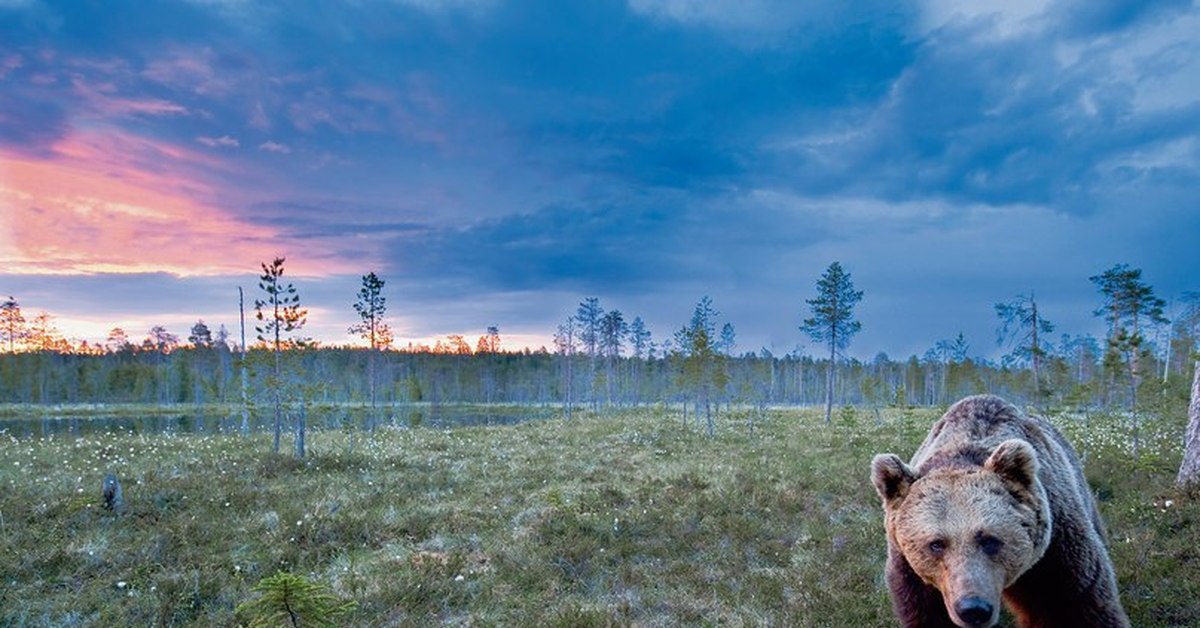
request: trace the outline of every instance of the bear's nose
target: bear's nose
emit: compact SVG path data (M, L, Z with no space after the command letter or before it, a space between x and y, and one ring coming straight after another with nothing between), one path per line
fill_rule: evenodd
M960 619L973 627L988 625L992 620L994 608L992 604L982 598L976 597L967 597L959 600L955 606L955 610Z

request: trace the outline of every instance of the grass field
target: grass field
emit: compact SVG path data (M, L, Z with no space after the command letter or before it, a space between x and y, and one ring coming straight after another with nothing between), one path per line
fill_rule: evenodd
M867 475L870 457L886 450L910 457L937 411L885 410L883 424L847 409L827 428L816 411L733 412L722 416L715 439L660 408L491 428L380 430L372 438L337 431L310 434L311 455L303 461L269 454L269 436L96 436L35 441L0 439L0 626L236 625L248 618L234 609L257 595L251 587L281 570L304 576L357 605L337 623L358 626L449 624L595 626L624 625L710 625L893 626L883 575L884 545L881 510ZM1180 416L1145 423L1142 455L1132 458L1123 427L1112 416L1056 419L1086 459L1087 471L1106 518L1124 602L1136 627L1200 625L1200 494L1181 494L1172 487L1185 419ZM128 508L119 515L99 508L101 480L109 470L121 477Z

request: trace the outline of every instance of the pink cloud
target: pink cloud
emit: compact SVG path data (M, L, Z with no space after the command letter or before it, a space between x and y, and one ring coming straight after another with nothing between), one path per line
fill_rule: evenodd
M117 117L135 115L161 116L166 115L185 115L190 112L186 107L167 100L152 98L125 98L116 95L118 89L113 83L89 83L76 76L71 82L74 90L89 111L105 117Z
M130 65L127 60L115 57L104 58L90 57L70 57L63 60L65 66L74 70L80 70L92 75L114 76L123 77L130 75L131 71ZM42 52L41 59L47 64L53 64L58 58L58 53L51 49L47 49Z
M272 141L268 141L259 145L259 150L267 152L286 154L291 154L291 149L286 145Z
M270 129L272 125L270 118L267 115L261 101L255 103L248 122L249 126L255 129L264 131Z
M345 134L364 133L385 133L396 134L418 142L445 146L448 138L434 130L437 125L430 124L428 119L445 117L445 105L437 96L429 79L422 75L414 74L407 78L407 87L402 90L391 86L365 83L353 86L336 94L325 88L310 89L304 93L303 97L288 105L286 116L296 129L306 132L313 132L323 125Z
M215 55L211 49L205 48L200 50L176 50L169 52L150 62L140 74L144 78L179 91L185 91L204 96L221 96L229 94L234 91L234 81L226 75L217 72L212 66L212 61Z
M73 274L143 272L166 272L181 275L215 275L254 272L261 261L313 244L292 242L275 228L247 222L224 208L217 188L189 171L199 166L225 168L224 164L186 148L149 140L119 131L77 131L56 143L48 159L0 151L0 232L0 273ZM336 272L353 272L348 262L308 255L296 257L293 273L319 276Z
M178 104L163 100L157 99L142 100L126 99L121 99L113 102L127 112L135 114L156 115L163 115L184 114L188 113L188 109Z
M0 59L0 79L6 78L9 73L22 67L24 64L22 57L17 54L9 54Z
M359 131L376 131L380 129L378 121L370 114L362 109L351 104L349 100L331 93L328 89L320 88L307 91L301 99L290 104L287 109L287 116L294 126L301 131L314 132L318 126L325 125L342 133L351 133Z
M203 136L197 137L196 141L206 146L213 147L231 147L235 148L240 146L239 140L228 135L224 135L218 138Z

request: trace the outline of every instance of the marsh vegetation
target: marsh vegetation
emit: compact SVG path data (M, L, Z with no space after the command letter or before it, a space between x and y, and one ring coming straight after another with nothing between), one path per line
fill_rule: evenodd
M235 609L261 595L253 587L280 572L302 576L354 607L337 621L352 626L453 624L586 626L700 624L838 626L887 626L893 622L882 574L884 555L881 510L866 475L870 456L884 450L910 455L938 413L933 409L884 409L880 416L846 407L826 427L821 409L735 409L721 414L714 435L677 411L658 406L599 415L577 409L573 419L451 429L380 427L373 433L338 428L313 430L307 458L270 454L270 434L96 432L88 435L0 439L0 555L0 623L7 625L231 625L249 619ZM1136 626L1179 626L1200 624L1200 502L1173 487L1185 416L1144 420L1140 450L1134 458L1122 414L1063 415L1054 417L1081 453L1107 523L1123 599ZM123 481L126 511L118 514L100 508L100 486L109 471Z

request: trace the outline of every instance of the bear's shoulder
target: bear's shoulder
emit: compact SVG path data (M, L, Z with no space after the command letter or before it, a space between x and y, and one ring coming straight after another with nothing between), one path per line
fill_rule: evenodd
M922 474L937 468L960 466L980 466L1000 443L1012 439L1027 440L1038 450L1043 429L1036 418L1027 416L1007 401L992 395L978 395L965 398L952 406L932 427L924 443L919 447L910 464Z

